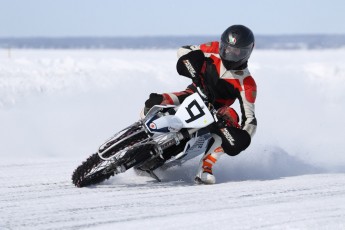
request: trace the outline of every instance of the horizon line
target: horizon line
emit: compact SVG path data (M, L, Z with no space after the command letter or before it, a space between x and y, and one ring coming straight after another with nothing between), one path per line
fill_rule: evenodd
M41 35L35 36L37 35L33 36L0 36L0 39L64 39L85 38L178 38L199 37L220 37L220 35L77 35L79 36L71 35L53 36ZM275 37L290 36L288 37L295 36L345 36L345 32L344 34L340 34L334 33L335 34L325 33L307 33L303 34L301 33L298 33L294 34L258 34L254 36L257 37Z

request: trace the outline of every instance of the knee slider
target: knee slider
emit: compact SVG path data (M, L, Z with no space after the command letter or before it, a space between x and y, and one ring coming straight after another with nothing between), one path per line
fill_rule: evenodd
M235 156L239 154L240 152L244 150L249 146L251 142L251 138L249 134L245 131L237 128L231 127L224 127L219 130L220 137L222 138L222 146L224 150L224 152L231 156Z

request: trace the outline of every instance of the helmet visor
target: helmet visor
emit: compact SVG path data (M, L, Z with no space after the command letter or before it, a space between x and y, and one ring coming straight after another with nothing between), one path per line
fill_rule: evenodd
M249 46L239 48L235 47L232 46L222 41L220 47L220 56L224 59L228 61L231 61L236 62L246 58L250 56L251 52L252 52L253 44L247 45Z

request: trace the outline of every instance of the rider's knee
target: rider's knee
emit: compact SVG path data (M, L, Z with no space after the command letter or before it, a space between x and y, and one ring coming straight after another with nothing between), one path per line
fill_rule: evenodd
M231 156L235 156L237 155L244 150L249 146L251 142L251 138L249 134L244 130L238 128L232 127L225 127L218 130L217 135L221 137L222 143L221 145L224 150L224 152Z

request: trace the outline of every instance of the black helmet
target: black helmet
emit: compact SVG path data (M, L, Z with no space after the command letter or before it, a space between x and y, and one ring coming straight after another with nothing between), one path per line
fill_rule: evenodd
M221 36L221 38L219 54L224 64L227 69L235 69L240 67L245 64L245 68L248 60L252 52L254 45L255 40L252 31L248 28L242 25L233 25L226 29Z

